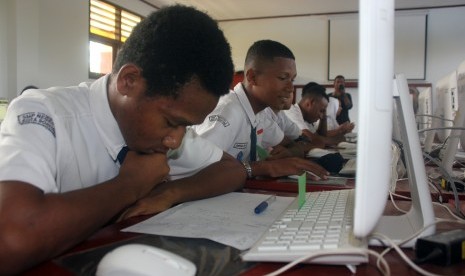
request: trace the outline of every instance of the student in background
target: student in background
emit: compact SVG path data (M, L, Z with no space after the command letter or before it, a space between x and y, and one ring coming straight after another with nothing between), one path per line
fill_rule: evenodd
M286 115L301 129L303 134L309 138L310 142L318 147L323 148L328 145L334 145L341 141L342 137L328 137L327 132L326 108L328 107L329 98L324 87L314 82L310 82L303 87L301 100L297 103L293 105L290 109L285 111Z
M296 76L295 56L286 46L278 42L270 40L262 40L254 43L247 52L244 69L245 75L243 82L236 85L234 91L222 97L214 111L209 115L201 125L194 126L195 130L203 137L211 141L241 161L248 172L248 177L261 176L270 176L275 177L300 174L305 170L313 172L320 177L326 178L327 172L317 164L299 157L288 157L293 156L303 156L305 152L290 139L286 137L277 124L273 121L268 119L261 111L268 107L280 111L291 97L294 89L293 81ZM256 145L266 150L272 148L269 157L257 158Z
M338 75L334 80L334 92L330 93L329 96L335 97L339 99L341 104L341 108L342 108L341 112L337 117L337 121L340 125L346 122L350 122L349 114L349 110L353 107L352 99L350 94L346 92L345 87L345 80L344 76L340 75Z
M348 122L341 124L338 123L336 118L340 113L342 109L340 105L340 100L333 97L329 97L329 101L328 105L326 109L327 127L327 134L326 136L330 137L341 136L352 131L356 125L354 123Z
M87 238L103 226L124 213L123 217L162 211L176 203L203 198L233 191L242 187L247 173L239 162L209 142L198 138L194 132L186 130L186 126L201 123L216 105L220 96L228 92L233 73L230 47L216 22L207 15L192 8L181 6L170 6L151 14L136 26L118 54L112 72L90 84L84 83L74 87L59 87L30 91L12 101L0 134L0 274L16 274L40 262L54 257Z

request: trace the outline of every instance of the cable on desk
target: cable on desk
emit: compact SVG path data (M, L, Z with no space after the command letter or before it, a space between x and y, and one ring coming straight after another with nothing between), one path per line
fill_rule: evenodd
M389 195L392 203L395 208L399 211L403 213L407 213L409 211L404 210L397 206L397 205L393 196L395 195L397 196L401 196L394 193L390 192L389 191Z
M277 270L265 275L266 276L275 276L285 272L293 267L298 264L315 258L323 256L338 255L357 255L366 254L375 256L384 267L378 266L377 267L383 275L390 275L390 268L386 260L377 252L370 249L350 249L346 250L335 250L332 252L313 252L303 256L291 262Z
M441 163L436 160L436 159L431 157L428 153L423 153L424 157L428 158L430 160L436 165L437 165L444 177L451 185L454 196L455 204L455 208L458 215L464 217L465 219L465 215L461 212L460 205L460 200L458 196L458 192L456 188L455 183L452 178L450 174L445 170Z
M389 243L391 249L394 249L405 262L413 269L419 273L426 276L438 276L438 274L431 273L425 270L414 263L402 250L397 244L388 237L382 234L378 233L374 233L372 236L373 238L377 238L381 240L386 241Z
M406 263L410 266L415 270L421 274L429 276L431 275L438 276L437 274L433 274L419 267L411 260L405 254L400 247L403 244L420 235L424 231L430 227L437 224L447 222L452 223L456 223L465 224L465 220L461 219L456 216L449 210L449 212L458 220L444 219L436 219L436 221L427 225L409 237L402 241L397 244L388 237L383 234L379 233L374 233L369 237L379 240L383 245L387 247L383 252L379 254L385 261L384 257L391 249L395 249L396 251ZM381 261L383 260L378 259L376 264L379 267ZM389 242L389 246L384 243L385 241ZM446 206L440 205L447 209L449 209ZM417 270L416 268L420 269L421 271Z

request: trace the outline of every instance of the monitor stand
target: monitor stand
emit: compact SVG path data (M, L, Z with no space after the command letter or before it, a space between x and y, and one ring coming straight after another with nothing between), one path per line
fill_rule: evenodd
M426 226L429 226L420 235L401 245L403 247L414 247L417 237L430 235L435 232L435 227L434 223L435 219L430 192L426 175L425 166L421 150L419 137L414 116L412 103L409 94L408 85L404 75L400 74L395 77L393 88L393 95L398 113L400 132L402 140L409 183L412 204L410 210L405 214L397 216L383 216L379 221L372 233L381 233L397 243L401 242L411 237ZM377 240L372 240L369 244L378 245L383 245Z

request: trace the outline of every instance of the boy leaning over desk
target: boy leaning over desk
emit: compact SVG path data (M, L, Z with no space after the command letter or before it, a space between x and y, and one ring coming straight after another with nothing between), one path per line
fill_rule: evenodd
M84 83L74 87L58 87L47 89L29 90L12 102L1 127L0 140L0 264L0 274L17 274L43 261L54 257L87 238L104 225L117 218L158 212L180 202L213 196L236 190L244 184L246 173L242 165L233 158L207 141L198 138L187 126L200 123L215 107L220 96L228 92L233 73L230 47L215 21L205 14L189 7L171 6L154 12L136 26L118 54L112 73L90 84Z

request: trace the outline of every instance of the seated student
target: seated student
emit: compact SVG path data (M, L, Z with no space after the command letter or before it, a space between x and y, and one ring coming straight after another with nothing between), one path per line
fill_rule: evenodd
M333 97L329 97L329 101L328 105L326 109L327 127L327 132L326 136L331 137L344 135L352 131L355 126L354 123L349 122L345 122L341 124L338 123L336 118L340 113L342 109L340 103L340 99Z
M305 170L313 172L320 177L325 178L328 173L319 165L299 157L284 157L289 155L282 149L291 150L297 149L299 155L303 156L304 152L288 138L284 134L276 123L268 119L261 111L268 107L275 109L281 109L288 99L293 95L293 81L296 76L296 68L294 55L287 47L278 42L270 40L262 40L254 43L247 52L244 69L245 75L244 81L236 85L233 92L221 97L216 109L207 117L203 123L194 127L198 133L235 157L242 162L248 171L248 176L268 176L275 177L300 174ZM271 157L257 160L255 146L259 146L265 149L272 148Z
M233 71L230 47L216 22L206 14L189 7L171 6L151 14L136 26L118 54L112 72L90 84L82 82L79 86L32 90L12 101L0 134L0 274L17 274L34 265L56 256L85 239L130 208L122 217L162 211L174 204L234 191L242 186L246 178L244 166L188 129L185 137L186 126L201 123L216 105L221 95L228 93ZM178 179L170 181L170 175Z
M264 110L260 112L265 114L269 119L275 122L280 128L283 132L285 136L298 143L301 147L303 152L307 152L313 148L320 146L310 142L307 136L303 135L302 130L291 120L287 116L284 111L289 110L292 105L293 96L291 96L284 105L282 110L274 110L270 107L265 108Z
M343 137L331 137L327 136L327 132L326 109L328 105L329 98L324 87L314 82L310 82L303 87L302 92L302 97L300 101L292 106L289 110L285 110L286 115L296 124L301 128L303 135L307 136L312 143L323 148L327 145L334 145L343 140Z

